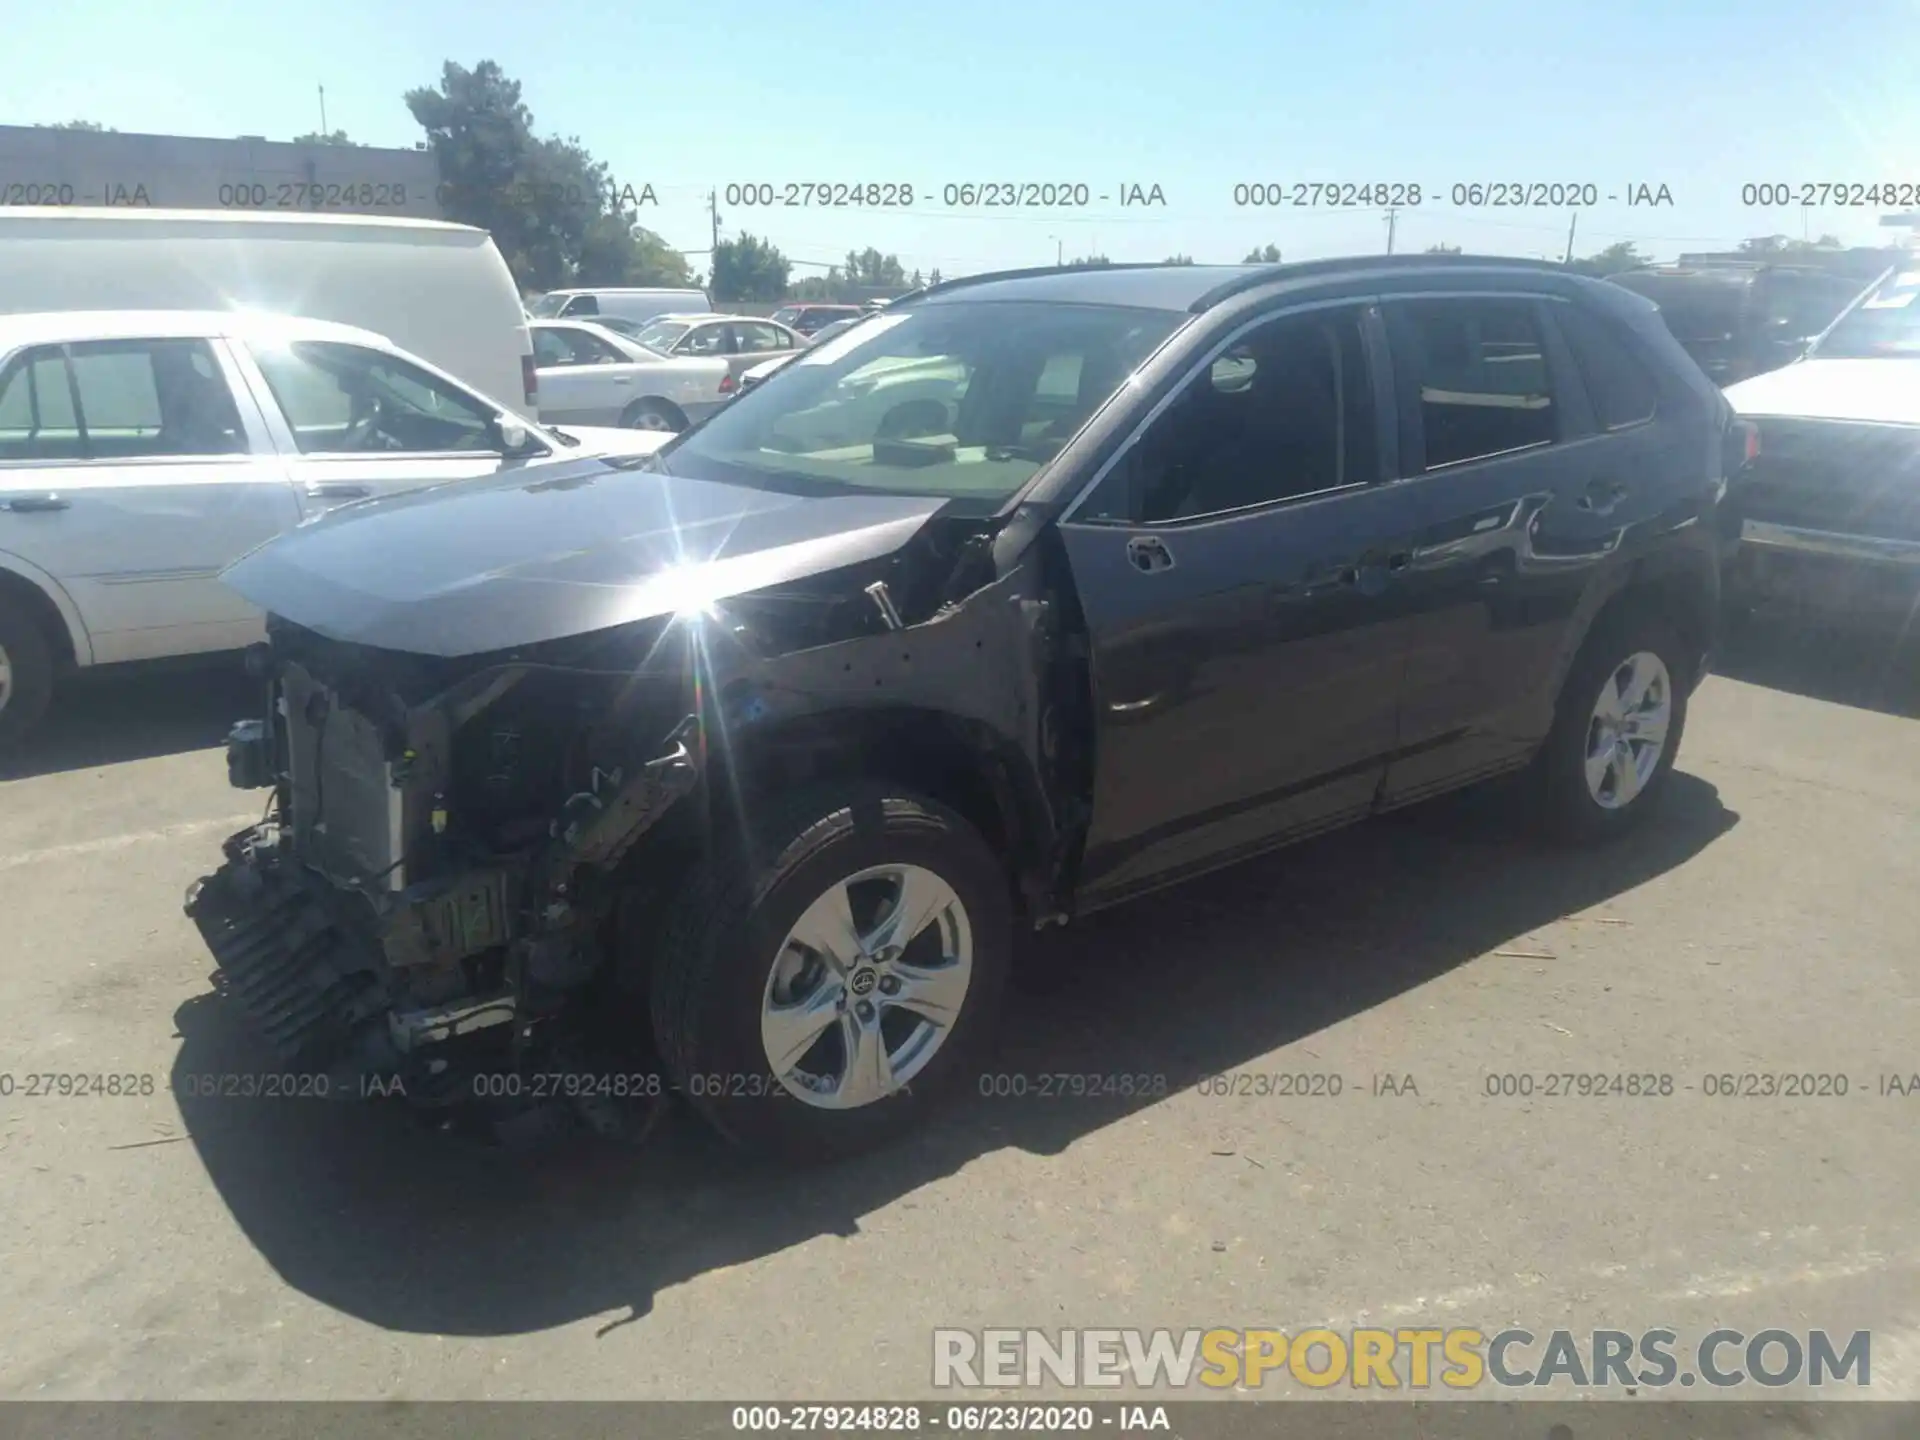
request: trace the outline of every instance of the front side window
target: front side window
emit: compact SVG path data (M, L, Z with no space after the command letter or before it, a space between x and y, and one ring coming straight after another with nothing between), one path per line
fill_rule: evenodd
M670 473L829 493L854 488L961 499L991 510L1025 484L1187 317L1180 313L1117 307L1022 301L931 304L874 318L798 353L769 383L750 390L674 445L661 461ZM1075 379L1070 395L1064 377L1070 369Z
M1086 517L1140 524L1164 524L1367 483L1378 478L1376 416L1358 309L1336 309L1275 318L1253 329L1185 383L1175 399L1116 466L1090 501Z
M582 294L571 297L559 314L567 317L590 316L598 315L600 309L597 298L590 294Z
M1417 397L1425 444L1427 470L1552 443L1557 437L1556 409L1533 301L1519 298L1459 298L1401 302L1392 307L1395 359L1403 393Z
M245 452L248 442L232 394L210 346L202 339L167 339L89 342L39 349L15 364L0 385L0 457L118 459L213 456Z
M284 347L256 347L256 360L303 454L432 453L493 451L498 447L492 429L493 412L484 402L397 357L358 346L331 342L295 341Z

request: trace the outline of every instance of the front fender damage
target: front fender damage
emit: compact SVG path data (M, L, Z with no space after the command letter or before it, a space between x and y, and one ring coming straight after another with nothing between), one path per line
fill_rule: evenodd
M270 817L227 841L224 866L192 889L186 906L216 961L215 987L247 1014L287 1067L324 1074L335 1096L398 1095L449 1123L479 1108L497 1123L544 1134L556 1109L603 1132L646 1133L667 1092L652 1058L618 1053L636 1032L618 976L653 933L626 920L634 895L676 883L739 803L728 790L799 735L855 731L874 717L940 731L972 754L1012 837L1014 878L1035 918L1055 915L1075 831L1057 744L1063 608L1039 546L993 557L994 535L982 527L957 546L910 545L884 561L710 602L694 611L456 668L370 651L279 623L259 667L273 679L275 713L236 728L230 774L272 777Z

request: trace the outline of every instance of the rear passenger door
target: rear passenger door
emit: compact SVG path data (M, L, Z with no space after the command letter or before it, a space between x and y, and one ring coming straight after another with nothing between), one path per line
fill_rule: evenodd
M1655 412L1652 388L1641 371L1610 354L1595 371L1612 425L1598 425L1565 334L1552 318L1575 310L1567 301L1510 293L1408 297L1385 305L1400 403L1400 446L1418 520L1405 584L1413 618L1400 720L1402 753L1386 774L1382 803L1400 803L1524 763L1551 724L1560 659L1573 639L1583 596L1620 545L1626 523L1647 498L1648 430ZM1582 310L1568 321L1588 344L1585 322L1603 320Z
M274 457L264 426L221 341L202 338L152 338L46 345L21 351L0 368L0 547L46 571L64 586L87 626L97 663L144 659L241 647L259 637L260 616L217 579L225 565L300 520L298 505Z

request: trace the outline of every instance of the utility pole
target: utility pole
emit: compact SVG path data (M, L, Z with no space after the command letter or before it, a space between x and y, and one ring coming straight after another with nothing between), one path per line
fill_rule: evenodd
M720 217L717 210L717 190L710 190L709 201L713 252L717 252L717 248L720 242Z
M1386 252L1389 256L1394 253L1394 246L1397 215L1397 207L1389 206L1386 214L1387 230Z
M1578 210L1573 210L1570 214L1570 224L1563 263L1570 265L1573 257L1574 242L1578 215Z
M327 125L327 119L325 107L324 84L318 86L320 121L320 133L323 137L330 134Z

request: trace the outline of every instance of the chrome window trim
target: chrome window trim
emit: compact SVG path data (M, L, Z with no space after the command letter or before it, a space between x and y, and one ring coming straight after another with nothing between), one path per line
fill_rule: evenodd
M1159 529L1169 527L1135 520L1076 520L1089 497L1140 441L1144 434L1204 371L1209 371L1223 353L1253 329L1276 321L1332 309L1351 309L1361 314L1382 302L1378 295L1349 295L1277 307L1255 314L1233 328L1201 356L1146 413L1061 512L1058 525L1078 523L1109 528ZM1308 496L1276 496L1272 500L1204 516L1182 517L1173 524L1238 514L1314 497ZM1387 482L1367 481L1341 488L1349 491ZM1314 496L1334 494L1340 491L1319 491Z

